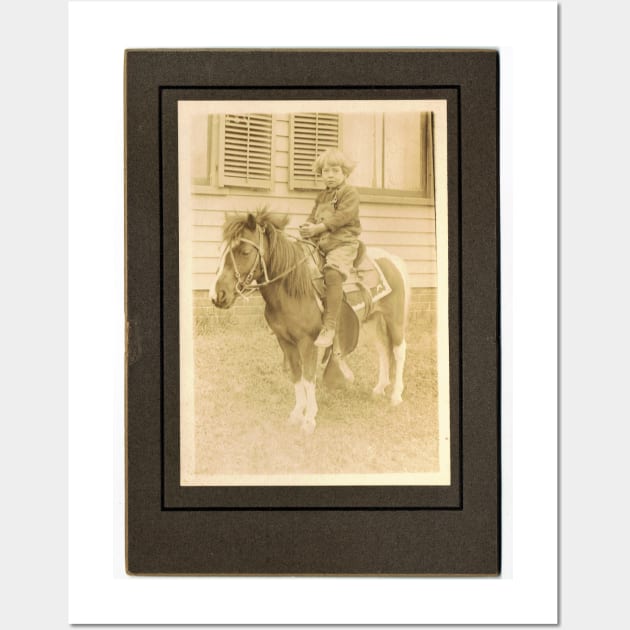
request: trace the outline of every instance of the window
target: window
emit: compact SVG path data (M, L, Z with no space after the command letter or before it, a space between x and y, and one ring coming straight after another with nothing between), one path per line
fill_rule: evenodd
M344 131L342 137L342 143L350 156L359 163L352 175L352 184L365 192L390 194L429 198L433 197L432 173L433 169L432 146L432 118L430 112L383 112L385 113L349 114L344 116Z
M239 115L228 114L219 116L218 186L234 186L270 189L272 182L272 114L249 114Z
M302 113L290 115L290 161L289 184L291 189L311 189L320 187L322 180L311 171L312 165L318 155L327 149L339 147L340 135L340 118L338 114L311 113Z
M311 171L311 166L317 156L327 148L338 147L357 164L350 180L362 193L380 195L390 194L398 197L433 198L432 116L430 112L380 112L376 113L336 114L298 114L291 116L290 137L290 189L313 189L322 187L321 181Z

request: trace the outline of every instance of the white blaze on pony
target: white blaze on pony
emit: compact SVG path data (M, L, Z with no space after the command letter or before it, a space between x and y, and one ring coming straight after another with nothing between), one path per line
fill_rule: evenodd
M215 284L211 292L212 302L219 308L230 308L238 295L243 296L259 290L265 303L265 318L283 350L295 388L295 405L289 416L289 422L299 425L308 434L315 429L318 410L315 382L318 352L314 342L322 327L321 314L308 265L304 264L312 252L305 243L292 240L284 231L289 218L274 216L264 209L255 214L229 215L223 227L223 236L226 247ZM405 329L407 316L409 287L403 261L380 249L367 252L378 264L392 291L376 303L364 326L371 327L379 357L379 378L373 392L381 396L390 383L390 366L393 361L394 383L391 394L391 404L398 404L402 401L404 367L406 355ZM353 380L352 373L344 360L333 352L328 360L336 365L347 381Z
M223 273L226 258L227 254L227 247L228 246L224 247L219 260L219 266L216 273L217 280ZM216 288L217 283L216 279L209 292L209 296L212 302L215 303L217 299Z

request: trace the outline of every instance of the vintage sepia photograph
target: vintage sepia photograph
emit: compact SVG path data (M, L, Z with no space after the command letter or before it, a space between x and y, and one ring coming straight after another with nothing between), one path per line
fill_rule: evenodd
M498 54L492 50L138 50L125 53L127 394L126 455L127 571L135 575L497 575L500 571L500 475L499 179Z
M447 132L446 100L208 101L180 100L178 108L180 392L180 482L182 486L285 486L386 485L449 486L452 474L449 382Z

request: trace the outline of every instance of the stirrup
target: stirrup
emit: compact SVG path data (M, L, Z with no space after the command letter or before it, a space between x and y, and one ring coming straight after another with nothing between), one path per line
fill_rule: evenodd
M315 346L327 348L333 345L335 334L335 330L333 329L323 328L320 332L318 337L314 342Z

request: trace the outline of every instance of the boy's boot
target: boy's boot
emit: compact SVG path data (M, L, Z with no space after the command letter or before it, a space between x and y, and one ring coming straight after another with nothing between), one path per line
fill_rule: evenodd
M326 300L326 305L323 320L323 327L319 335L315 341L315 345L321 347L328 347L332 345L334 339L337 320L343 295L343 279L341 273L335 269L326 268L325 272Z

